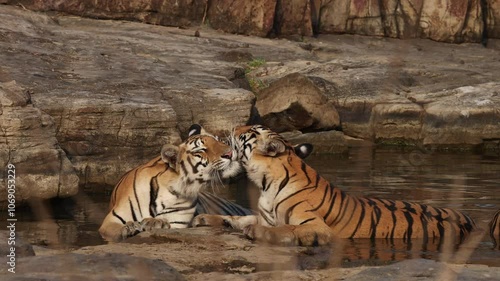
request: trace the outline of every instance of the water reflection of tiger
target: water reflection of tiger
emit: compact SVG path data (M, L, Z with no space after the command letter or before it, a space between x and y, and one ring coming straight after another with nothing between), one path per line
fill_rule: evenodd
M215 214L238 215L245 215L251 212L227 200L199 192L208 183L221 177L226 178L238 173L240 166L230 146L219 141L214 137L203 132L200 126L190 129L190 137L177 147L172 145L166 145L162 148L161 155L142 165L126 173L116 186L111 196L110 211L104 220L99 230L100 234L107 240L116 241L155 228L187 228L196 211Z
M499 250L500 248L500 210L498 210L495 214L492 220L490 221L489 226L490 235L495 245Z
M426 241L440 241L447 237L451 237L457 242L463 241L476 226L470 217L458 211L447 208L436 208L431 206L403 201L353 197L332 185L298 157L290 145L281 136L262 126L243 126L235 129L233 135L239 158L249 177L260 189L259 208L259 215L246 217L201 215L195 218L193 225L209 225L228 224L237 229L241 229L251 238L279 244L304 245L320 245L330 243L333 238L378 238L393 239L400 238L407 243L412 239L422 239Z

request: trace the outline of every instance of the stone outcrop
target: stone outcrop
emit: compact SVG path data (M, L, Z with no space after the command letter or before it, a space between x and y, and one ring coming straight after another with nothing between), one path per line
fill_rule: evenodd
M319 247L282 247L252 242L238 232L228 229L204 227L200 228L157 230L150 232L144 232L121 243L112 243L93 246L85 246L75 250L51 249L36 245L26 253L19 244L15 275L9 272L7 264L0 268L0 276L1 280L83 280L239 280L268 280L272 281L289 280L329 280L333 276L342 280L395 280L424 281L450 279L468 281L485 280L498 280L500 276L500 268L493 266L498 264L493 254L490 261L492 266L480 264L464 264L464 251L447 251L446 262L432 259L444 259L438 250L432 247L426 248L427 259L412 259L413 255L419 257L422 252L419 243L405 244L402 240L388 241L372 241L367 239L351 240L339 240L335 245ZM6 243L0 247L0 253L5 253Z
M365 0L361 1L347 0L335 0L333 1L314 1L321 2L318 6L320 29L320 33L346 33L404 38L429 38L437 41L452 42L480 42L484 26L481 7L479 0L461 0L431 1L383 1Z
M211 0L207 12L207 16L210 26L215 29L219 29L231 33L266 37L273 27L274 16L277 0L257 0L253 1L237 0Z
M79 0L60 1L54 0L41 1L31 0L1 0L0 3L16 4L20 3L30 9L41 11L57 11L82 16L97 18L136 20L153 24L183 27L193 25L208 24L213 28L232 33L261 36L276 35L295 35L310 36L314 33L319 34L343 33L400 38L427 38L438 41L449 42L485 42L485 37L499 38L500 30L500 3L496 0L448 0L436 1L430 0L386 1L364 0L321 0L305 1L261 0L255 1L233 0L205 0L201 1L185 0L165 0L101 1Z
M293 73L300 73L321 90L339 114L342 131L345 135L381 143L401 144L406 143L432 145L440 147L489 146L488 142L496 142L500 137L498 126L500 102L495 93L499 91L498 82L490 82L497 72L499 50L494 48L489 50L478 46L467 51L461 46L449 46L444 50L440 50L432 43L421 45L422 41L411 41L397 45L391 45L385 40L373 40L365 38L354 37L344 42L336 41L334 46L320 41L314 44L301 45L306 49L310 50L326 62L308 61L285 62L279 65L268 64L249 73L249 77L258 77L262 84L272 85ZM422 55L430 50L433 54L424 59ZM476 65L478 56L485 61ZM353 45L365 46L355 51ZM370 55L362 52L375 52L379 55ZM469 117L460 117L461 113ZM318 113L324 111L314 110Z
M4 162L15 156L21 163L30 157L8 152L7 143L18 145L34 154L34 168L28 171L20 164L19 176L30 177L30 182L20 185L19 196L27 196L22 186L34 186L30 195L45 197L70 195L76 193L78 180L82 187L103 189L103 184L114 185L123 173L155 156L163 143L176 143L186 136L187 128L193 123L200 123L217 134L227 134L232 127L260 118L276 131L299 130L303 133L320 132L297 140L317 139L315 153L339 151L352 144L352 137L379 143L411 143L442 146L481 146L498 149L499 139L496 108L500 107L496 94L498 85L500 54L494 40L487 49L477 44L446 45L426 40L398 40L352 36L327 36L307 42L297 42L281 39L274 40L224 34L208 29L199 29L197 38L194 29L178 29L120 21L103 21L30 12L18 7L0 5L0 79L6 98L2 98L2 127L11 130L0 139ZM272 85L255 94L242 88L245 84ZM24 136L33 133L22 142L10 140L11 136ZM250 67L252 60L258 60L258 67ZM25 121L11 121L26 115ZM41 141L37 146L32 140Z
M87 281L96 280L158 280L182 281L186 279L175 269L161 261L121 254L88 255L69 253L67 254L61 254L45 256L40 256L18 259L15 275L7 271L6 265L0 269L0 274L3 280L33 280L34 276L39 280L52 280L56 281L71 280L83 280Z
M249 118L254 97L253 93L235 86L231 81L240 67L235 63L212 63L219 58L219 53L246 45L242 43L222 40L197 38L178 34L165 36L164 30L147 25L132 23L125 34L120 27L115 34L116 22L104 22L110 24L107 28L92 26L92 19L76 27L65 26L64 17L58 23L47 16L34 13L27 14L21 9L3 6L0 11L1 33L6 35L3 39L1 72L5 79L14 79L32 93L32 106L50 115L58 143L70 159L80 179L80 185L87 189L102 188L103 184L114 186L123 173L157 155L162 145L166 143L178 143L186 136L189 125L198 122L214 133L228 133L233 126L246 123ZM127 32L138 32L143 34L136 39L130 38ZM9 49L17 40L24 43ZM20 64L30 65L29 69L18 68ZM178 45L179 36L187 40Z
M15 177L15 191L16 203L35 197L44 198L74 196L78 190L78 178L71 163L66 156L65 152L59 147L56 137L55 126L52 117L33 106L30 94L23 90L14 80L10 82L0 82L0 128L2 137L0 139L0 166L6 169L8 164L16 165L14 169ZM1 185L6 188L0 188L0 202L7 200L7 173L2 173Z
M293 130L312 131L329 130L338 127L340 124L339 116L334 106L314 83L306 77L300 74L290 74L274 82L266 88L258 93L255 107L259 114L263 124L273 129L277 132L291 131Z

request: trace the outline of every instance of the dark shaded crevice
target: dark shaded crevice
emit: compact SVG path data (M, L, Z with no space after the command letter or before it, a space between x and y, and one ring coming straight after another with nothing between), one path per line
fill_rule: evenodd
M485 47L487 46L488 40L488 12L489 12L487 0L480 0L481 16L482 14L483 29L481 37L481 44Z
M272 38L277 37L281 35L281 28L283 20L283 17L282 4L281 0L277 0L274 13L273 24L272 28L267 37Z
M316 7L316 5L315 0L310 0L311 21L312 26L313 36L316 37L318 36L320 32L321 16L321 2L319 3L319 7Z
M381 25L383 29L384 37L389 37L390 31L388 30L387 23L387 17L385 8L383 0L378 0L379 4L378 3L380 16L381 24Z

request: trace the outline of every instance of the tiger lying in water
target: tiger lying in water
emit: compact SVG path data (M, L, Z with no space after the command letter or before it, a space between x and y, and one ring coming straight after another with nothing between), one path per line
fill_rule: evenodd
M249 215L250 211L224 199L205 193L200 194L200 190L211 181L218 180L219 176L227 178L237 174L240 169L240 165L236 160L236 155L230 146L218 141L215 137L208 134L199 126L193 125L190 130L190 137L178 147L171 145L166 145L162 148L160 156L126 173L115 187L111 196L110 211L104 220L99 230L102 237L110 241L118 241L136 234L142 231L146 231L156 228L184 228L188 226L194 216L195 212L204 213L239 215Z
M407 241L418 237L425 241L447 237L452 237L461 242L475 227L473 220L463 213L447 208L437 208L426 205L402 201L352 197L331 184L298 157L290 145L281 136L262 126L242 126L235 129L232 135L240 162L247 172L248 177L260 188L261 194L258 202L259 212L258 216L233 216L199 215L193 221L193 226L212 225L229 225L234 228L242 230L250 238L273 243L293 245L322 245L331 243L333 238L401 238Z
M110 241L119 241L143 231L148 231L154 228L185 228L189 226L194 216L198 214L210 214L243 216L253 214L253 212L230 201L200 190L211 181L218 180L219 174L224 178L230 177L238 173L240 169L240 165L230 146L218 141L216 137L206 132L201 126L194 124L189 128L189 138L178 148L172 145L166 145L162 148L161 155L142 165L126 173L115 187L111 197L110 212L104 220L99 230L102 237ZM312 151L312 146L308 144L296 145L297 154L305 159Z

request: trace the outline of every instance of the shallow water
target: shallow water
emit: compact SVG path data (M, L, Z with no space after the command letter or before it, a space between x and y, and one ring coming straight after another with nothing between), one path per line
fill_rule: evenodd
M345 155L313 155L305 161L319 171L321 175L352 195L411 201L441 207L450 207L463 211L473 217L479 227L486 227L494 212L500 208L500 159L498 155L487 156L483 154L431 152L414 148L396 149L373 149L368 147L352 149ZM74 248L105 243L96 232L108 208L109 195L82 193L69 200L54 200L50 202L30 204L33 211L27 209L17 211L17 231L26 239L35 244L48 246L52 248ZM404 259L420 257L441 260L450 260L463 259L470 263L475 263L500 266L500 250L495 250L489 236L485 235L478 244L461 246L460 254L444 252L435 245L427 245L423 249L417 240L412 243L413 247L399 241L372 241L365 239L343 241L343 266L350 266L379 264ZM245 206L254 206L257 191L251 187L247 189L241 180L218 192Z

